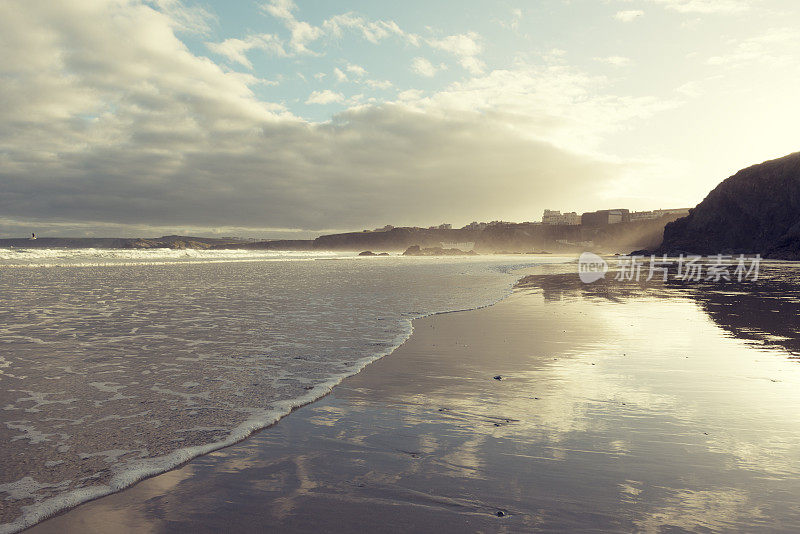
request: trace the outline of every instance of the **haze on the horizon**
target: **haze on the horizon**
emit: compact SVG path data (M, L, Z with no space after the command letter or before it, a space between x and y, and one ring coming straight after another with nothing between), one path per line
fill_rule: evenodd
M32 230L61 235L123 235L177 232L304 236L321 231L395 225L463 224L475 220L537 220L544 208L578 212L607 207L646 209L694 206L720 181L742 167L797 151L800 126L800 6L793 0L605 0L344 2L273 0L248 2L157 0L74 0L59 2L1 0L0 19L0 236L22 235Z

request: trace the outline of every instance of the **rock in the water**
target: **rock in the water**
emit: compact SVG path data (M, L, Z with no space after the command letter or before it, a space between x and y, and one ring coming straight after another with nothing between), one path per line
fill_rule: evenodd
M441 247L436 247L422 248L418 245L412 245L407 248L403 255L408 256L444 256L467 255L476 255L477 253L473 250L465 251L455 248L450 248L446 249Z
M369 250L366 250L359 253L358 256L375 256L378 255Z

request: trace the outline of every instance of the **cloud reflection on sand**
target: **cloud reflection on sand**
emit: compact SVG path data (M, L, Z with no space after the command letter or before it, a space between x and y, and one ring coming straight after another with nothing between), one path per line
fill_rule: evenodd
M800 430L794 410L800 402L800 369L786 346L757 344L734 335L704 301L715 297L682 288L629 289L606 295L550 277L539 287L532 287L491 308L459 314L447 314L416 321L413 338L395 352L342 383L333 393L236 447L192 461L193 475L168 495L153 489L146 502L168 499L186 504L175 516L186 526L257 514L259 527L293 532L316 528L420 527L445 533L471 530L643 531L683 530L796 531L800 524L800 510L795 497L800 491ZM142 508L143 522L163 521L123 494L112 496L127 507ZM72 513L75 518L91 516L91 504ZM223 504L235 494L235 504Z

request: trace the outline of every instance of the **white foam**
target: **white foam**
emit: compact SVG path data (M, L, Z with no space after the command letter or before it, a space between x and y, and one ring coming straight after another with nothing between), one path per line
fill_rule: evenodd
M78 249L37 248L27 249L0 249L0 266L13 267L36 267L124 265L168 264L197 262L201 263L249 261L287 261L310 260L325 258L350 257L353 253L340 253L328 251L278 251L233 249L229 250L187 249L98 249L94 248Z
M430 273L442 297L432 297L426 285L415 289L426 297L418 302L402 293L402 288L421 283L413 277L394 281L394 286L387 288L383 279L371 279L375 289L365 290L359 285L358 301L351 305L350 296L336 294L337 286L332 286L332 294L304 292L303 309L314 311L294 318L299 322L291 332L271 331L261 350L208 356L202 347L189 349L193 358L171 356L173 361L155 362L145 361L146 369L133 367L127 370L128 378L147 376L147 385L141 387L134 403L148 403L147 390L159 395L159 403L170 397L178 401L168 405L176 411L173 420L163 422L174 425L192 420L195 409L213 408L209 388L226 397L237 406L228 410L248 415L232 429L197 423L171 429L174 433L226 431L226 436L218 441L177 449L157 458L138 458L119 461L122 449L85 452L83 458L102 456L110 459L112 475L106 484L72 489L22 508L22 515L12 523L0 525L0 534L25 528L53 514L91 499L117 491L147 477L166 471L195 457L238 442L256 431L272 424L293 410L326 394L346 377L355 374L372 362L390 353L412 335L413 319L433 314L488 306L508 295L515 280L514 276L492 278L484 275L487 269L502 273L525 265L526 258L514 257L506 262L472 258L441 260L426 258L393 258L399 270L404 265L427 265L421 273ZM291 397L270 399L251 396L240 401L230 396L241 397L237 383L221 372L227 369L238 371L253 369L252 379L270 380L282 387L278 392ZM108 359L106 341L124 342L125 337L113 334L97 337L100 357L87 372L93 376L127 364L127 359ZM342 330L337 329L350 324L342 311L344 305L358 306L365 302L372 306L359 312L376 323ZM448 292L458 287L450 281L464 272L483 273L477 278L487 286L472 288L469 283L461 282L463 288L471 292L453 295ZM126 378L114 376L114 382L87 380L95 393L117 393ZM177 372L176 380L180 380L181 365L198 371L190 380L177 381L170 387L158 383ZM138 343L158 343L160 339L171 340L172 336L156 334L145 335L140 328L134 335ZM311 338L315 344L297 342L297 331L306 337L317 328L330 328ZM137 412L153 427L163 424L145 407L145 411ZM59 399L48 401L41 395L30 395L33 402L65 402ZM71 371L80 365L58 363L58 368ZM324 343L337 348L337 354L327 354ZM314 269L315 276L326 275L326 268ZM133 382L128 380L126 393L134 393ZM337 262L349 277L347 262ZM226 309L209 311L226 317ZM58 451L69 450L70 444L60 444ZM118 325L125 333L132 330L129 325ZM104 425L113 422L115 418L103 417ZM102 306L115 302L104 296ZM147 354L152 350L146 345L140 349ZM341 336L340 340L330 339L328 335ZM97 399L98 406L109 399ZM192 315L189 320L195 321L199 315ZM96 345L85 344L87 351ZM274 357L279 353L284 354L283 359ZM310 383L308 391L300 387ZM354 260L367 266L368 261ZM184 387L192 392L178 391ZM261 403L261 407L246 406Z

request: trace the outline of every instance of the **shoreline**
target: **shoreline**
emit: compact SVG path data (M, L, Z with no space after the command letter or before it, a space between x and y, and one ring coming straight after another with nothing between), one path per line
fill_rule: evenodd
M380 351L356 361L356 365L353 369L318 384L301 396L271 403L274 408L261 417L249 418L233 429L226 440L176 450L168 455L142 461L134 468L115 475L108 486L84 488L37 503L31 507L35 509L25 513L14 521L0 525L0 534L11 534L33 528L52 518L72 511L94 501L123 492L142 482L178 469L198 458L241 443L262 431L273 427L290 414L327 396L343 381L362 372L370 365L392 354L413 336L415 320L437 315L478 310L493 306L512 295L516 285L531 266L522 266L509 272L516 272L514 281L509 283L502 296L492 302L471 308L449 310L406 317L404 331L395 338L386 350Z
M110 526L122 532L210 532L222 530L303 532L308 530L397 532L410 530L614 531L705 530L771 530L791 532L800 526L800 508L790 497L800 491L799 449L783 450L779 445L800 438L790 407L800 401L796 365L780 350L761 349L725 335L689 297L655 300L640 295L618 299L583 299L566 286L563 294L522 289L495 305L480 310L432 315L415 321L413 335L388 358L381 358L342 382L332 392L235 445L201 456L182 466L42 522L29 532L102 532Z

